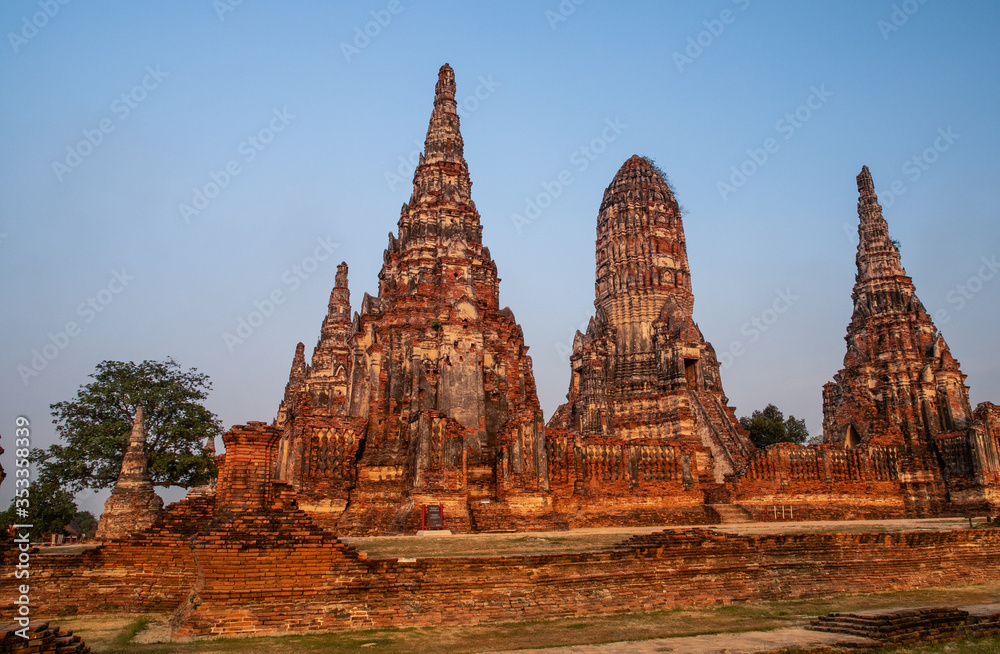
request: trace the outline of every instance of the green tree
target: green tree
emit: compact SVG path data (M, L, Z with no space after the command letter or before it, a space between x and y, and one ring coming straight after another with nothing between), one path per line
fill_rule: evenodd
M105 361L97 365L91 382L80 387L74 400L50 405L58 434L63 442L53 445L47 450L33 450L33 458L38 463L39 479L75 493L85 488L98 489L111 487L117 481L136 409L142 405L147 434L145 451L153 484L189 487L206 483L215 473L214 460L205 452L204 443L221 433L221 422L202 404L212 386L208 376L191 369L185 372L172 358L165 361L122 362Z
M16 504L17 498L13 499L7 510L0 514L0 520L5 531L10 524L31 524L32 539L36 540L45 533L65 534L64 528L71 523L77 513L77 507L72 494L50 481L35 480L28 487L28 503L26 515L18 515Z
M756 447L763 448L776 443L787 442L803 444L807 439L809 434L804 420L797 420L791 414L786 420L782 412L774 404L768 404L763 411L757 409L748 417L744 416L739 419L741 427L750 433L750 439Z
M78 510L70 524L77 532L82 537L92 537L95 535L98 522L96 518L91 512Z

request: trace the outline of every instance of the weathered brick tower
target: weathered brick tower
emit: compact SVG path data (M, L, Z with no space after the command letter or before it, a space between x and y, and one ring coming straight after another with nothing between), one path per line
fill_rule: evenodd
M890 238L867 166L857 177L858 190L859 240L857 255L857 274L853 294L854 310L846 335L847 349L842 370L823 388L824 442L849 448L874 445L896 446L900 451L899 476L909 511L921 515L940 513L950 501L953 508L982 502L982 485L996 475L996 444L985 439L977 446L973 426L974 419L963 372L916 295L914 285L903 269L896 243ZM992 413L989 406L980 406L981 423ZM992 428L981 424L979 430L989 434Z
M740 428L722 388L716 354L692 319L693 297L680 209L669 186L649 160L635 155L623 164L604 194L597 221L595 311L585 334L577 332L571 358L572 371L567 403L558 408L548 425L552 479L572 487L582 514L636 512L624 521L668 520L685 515L701 520L706 492L718 488L726 476L741 469L754 448ZM617 507L597 502L588 507L587 497L615 495ZM595 516L583 522L602 521Z
M390 233L376 297L365 295L359 313L351 320L346 264L341 264L311 365L306 365L303 346L299 344L276 425L284 431L279 450L279 475L299 489L299 506L343 533L383 533L420 528L421 506L444 506L445 527L464 532L502 510L508 519L545 509L548 488L542 416L522 332L509 308L499 308L497 267L483 243L480 217L470 194L471 186L456 109L454 72L447 64L440 69L424 151L414 175L412 197L401 209L397 236Z
M127 449L123 459L120 475L110 496L106 502L97 526L96 537L100 539L112 539L123 538L143 532L154 524L163 507L163 501L154 491L147 465L147 461L144 449L146 439L142 407L137 407Z

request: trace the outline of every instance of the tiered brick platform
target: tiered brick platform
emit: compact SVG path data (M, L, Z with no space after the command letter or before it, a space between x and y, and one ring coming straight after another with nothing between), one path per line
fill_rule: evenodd
M57 627L51 627L45 622L30 626L28 632L29 638L25 639L15 633L21 628L17 625L9 625L0 627L0 652L5 652L25 654L88 654L92 651L83 641L80 636L75 635L71 632L63 632Z
M871 610L846 613L833 613L815 618L807 628L811 630L853 635L868 638L883 644L889 643L900 644L919 642L934 642L969 637L979 637L1000 633L1000 603L960 607L933 607Z

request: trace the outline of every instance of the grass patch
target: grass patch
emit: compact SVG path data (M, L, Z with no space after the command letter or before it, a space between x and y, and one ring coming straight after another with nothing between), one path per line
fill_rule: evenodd
M995 636L978 639L922 645L910 645L893 648L882 648L874 650L874 654L995 654L1000 651L1000 636Z
M142 617L133 621L120 633L116 636L114 642L116 645L123 646L129 645L138 633L145 629L149 622L148 617Z

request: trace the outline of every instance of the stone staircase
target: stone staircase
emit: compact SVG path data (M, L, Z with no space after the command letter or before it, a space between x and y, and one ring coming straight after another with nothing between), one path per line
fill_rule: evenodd
M50 627L46 621L29 626L26 632L27 640L17 633L22 628L15 624L0 627L0 652L23 652L27 654L88 654L92 651L83 641L80 636L73 635L72 631L64 632L58 627Z
M739 471L745 466L751 455L751 451L746 440L737 430L720 399L713 394L692 392L693 406L706 423L718 442L722 447L734 471Z
M731 504L705 504L707 514L710 518L717 517L720 524L728 524L749 522L753 521L752 515L740 506Z
M902 644L918 642L931 642L947 640L968 636L983 636L1000 632L1000 603L962 607L932 607L889 609L880 609L847 613L833 613L815 618L806 628L811 630L859 636L884 643Z

